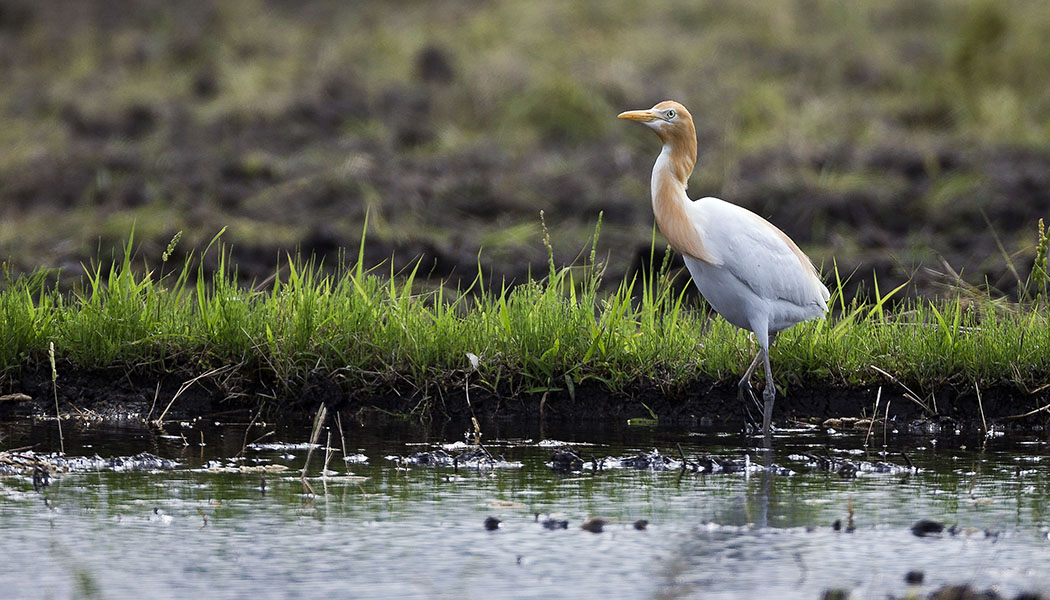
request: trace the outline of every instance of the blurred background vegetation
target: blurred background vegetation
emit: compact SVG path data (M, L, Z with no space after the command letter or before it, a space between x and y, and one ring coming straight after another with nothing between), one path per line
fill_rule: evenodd
M82 262L117 251L134 227L140 255L155 266L173 234L184 231L178 252L201 248L224 226L242 277L260 280L272 274L280 252L302 250L336 261L338 248L357 248L368 210L367 262L392 261L396 270L423 256L421 274L470 282L479 262L498 282L547 272L538 211L544 210L559 264L569 263L587 246L600 210L605 214L599 250L609 260L608 280L630 275L647 258L653 226L647 179L659 146L654 135L616 119L616 113L674 98L689 106L697 122L701 154L690 188L692 196L714 195L743 205L776 222L828 271L833 257L856 285L876 274L884 291L913 276L919 293L936 293L954 268L967 281L1013 292L1031 267L1037 218L1050 215L1050 15L1043 1L931 0L536 1L500 0L362 1L110 2L0 0L0 256L15 273L59 266L67 279L80 275Z

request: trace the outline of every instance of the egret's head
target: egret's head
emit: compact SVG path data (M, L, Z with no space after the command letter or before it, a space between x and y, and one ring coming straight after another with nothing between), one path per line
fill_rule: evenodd
M618 118L642 122L656 132L662 140L666 142L677 137L695 137L695 131L690 113L684 106L677 102L668 100L659 103L649 109L628 111L619 114Z

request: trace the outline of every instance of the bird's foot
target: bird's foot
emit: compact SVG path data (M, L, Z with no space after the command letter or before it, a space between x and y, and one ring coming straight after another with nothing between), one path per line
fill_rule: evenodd
M738 400L741 402L745 402L745 408L746 406L745 397L749 399L760 412L763 410L763 405L759 403L758 399L750 382L745 381L738 385Z
M757 411L757 415L764 415L764 410L762 405L759 401L752 387L749 383L738 387L738 400L744 408L745 414L745 432L750 431L756 431L760 429L762 420L761 416L757 417L752 411L752 404ZM745 397L749 399L745 401Z
M761 426L761 418L756 418L749 406L745 403L743 406L745 411L744 415L745 419L742 431L742 435L749 436L752 432L760 430Z

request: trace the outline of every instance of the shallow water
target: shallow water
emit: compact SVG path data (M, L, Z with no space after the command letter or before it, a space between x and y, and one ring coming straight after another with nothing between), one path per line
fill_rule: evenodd
M1023 590L1050 592L1046 569L1048 557L1046 444L1036 440L990 439L984 449L950 435L941 439L889 436L886 456L862 453L863 438L802 431L778 434L771 461L794 472L786 476L762 470L764 453L739 435L633 428L575 433L486 425L486 448L509 463L506 468L401 467L389 459L463 440L462 428L438 430L393 423L347 429L347 453L365 455L366 463L344 463L340 451L330 461L331 477L310 479L317 496L304 494L297 470L305 461L307 429L208 424L170 425L165 432L96 426L66 431L67 454L125 456L145 451L179 461L175 471L131 472L96 471L59 474L39 493L28 476L0 476L0 596L16 598L319 597L390 598L817 598L828 588L846 588L862 599L905 594L907 571L924 571L926 592L948 583L996 589L1007 598ZM541 439L570 441L584 458L623 457L656 450L668 457L709 455L752 462L751 471L707 474L613 468L556 475L547 464L553 451ZM38 452L59 446L52 424L21 421L0 424L0 450L36 444ZM807 466L799 453L893 463L902 467L891 473L860 472L851 480ZM921 517L968 529L954 536L918 538L909 529ZM570 521L568 529L548 530L536 522L536 512ZM209 472L267 464L288 465L285 472ZM610 521L601 534L583 531L579 524L596 514ZM273 430L259 444L298 443L246 450L243 460L230 461L246 443ZM488 532L482 524L489 515L503 520L500 529ZM314 452L312 473L318 475L324 452ZM639 518L651 522L645 531L631 526ZM847 534L851 502L855 531Z

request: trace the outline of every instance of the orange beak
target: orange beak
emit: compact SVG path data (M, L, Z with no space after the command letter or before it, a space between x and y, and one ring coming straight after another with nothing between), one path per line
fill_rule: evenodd
M636 110L623 112L618 115L617 118L643 122L650 122L662 118L649 108L645 110Z

